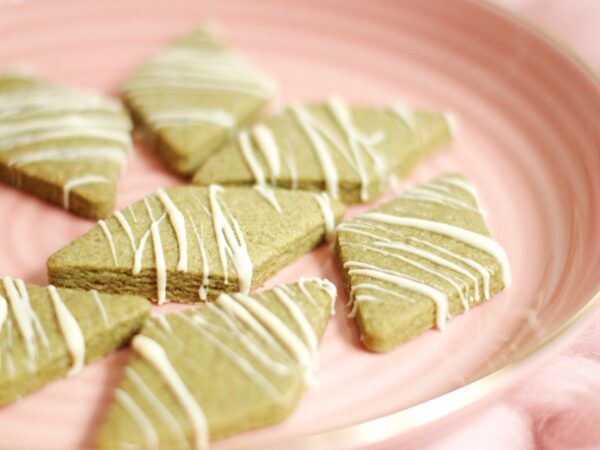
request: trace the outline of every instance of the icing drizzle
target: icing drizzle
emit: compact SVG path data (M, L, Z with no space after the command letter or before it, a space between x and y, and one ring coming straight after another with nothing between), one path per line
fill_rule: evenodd
M253 265L247 247L245 240L238 223L229 211L225 216L218 194L224 190L220 185L211 185L209 188L209 202L218 249L219 256L222 266L226 285L228 282L228 254L230 258L238 276L238 287L240 292L244 293L248 293L250 289L253 271Z
M158 304L164 304L167 300L167 285L168 269L160 229L161 222L168 217L177 241L178 254L177 271L187 272L189 270L188 222L196 242L202 266L202 280L199 290L200 300L207 300L210 269L202 222L197 223L189 209L184 214L165 190L159 189L156 196L163 208L163 214L156 219L150 197L145 198L143 202L151 223L141 236L138 243L134 230L123 212L114 212L114 218L127 237L133 256L132 274L137 275L142 271L144 254L149 238L152 242L152 252L156 266L157 294ZM249 292L252 280L253 266L244 237L239 224L220 196L224 189L217 185L211 185L208 189L207 200L210 210L205 207L201 199L195 197L211 220L215 234L218 256L223 268L225 283L228 284L228 267L230 261L238 277L238 287L241 292ZM117 250L109 224L101 219L98 224L108 242L115 266L119 265ZM130 214L135 222L139 221L130 207Z
M125 86L125 91L134 104L138 105L149 122L156 128L177 127L189 125L208 124L227 130L236 127L238 118L234 111L225 111L226 104L213 106L214 102L194 101L195 95L214 92L220 95L244 95L260 98L270 97L275 91L275 83L240 56L222 47L215 39L203 30L199 30L192 35L187 36L166 48L141 67ZM203 36L201 40L195 39L196 36Z
M25 83L15 88L2 90L0 94L0 153L6 154L5 160L8 167L17 167L46 162L98 161L113 164L116 168L106 169L106 173L98 174L90 172L98 169L91 167L89 172L82 170L80 175L64 181L62 205L66 209L70 209L70 190L91 183L110 183L126 161L131 145L130 131L131 124L119 101L83 91L56 86L40 81L25 73L0 75L0 81L12 77ZM21 183L18 171L15 176L17 186Z
M59 326L72 359L72 365L67 375L74 375L80 372L83 367L85 360L85 340L81 330L76 320L62 300L57 290L54 286L50 285L48 289L57 319Z
M170 221L175 231L178 243L179 253L179 259L177 267L178 271L186 272L188 267L187 243L187 239L185 217L168 195L163 189L158 189L156 193L158 197L166 209Z
M267 183L265 175L261 166L254 155L253 145L248 131L244 130L240 132L238 139L240 148L244 157L252 172L256 182L254 187L257 192L275 208L277 212L281 213L281 208L277 200L275 192ZM268 150L263 150L263 154L267 159L267 163L271 169L272 179L272 183L275 184L275 179L278 175L280 170L277 145L274 140L267 127L263 125L257 125L253 131L255 136L260 136L259 144L259 148L268 148Z
M313 381L313 373L318 364L317 352L318 338L314 328L304 311L306 307L322 311L322 307L309 292L307 284L311 282L318 292L335 297L335 288L328 280L312 279L303 279L300 284L305 288L299 292L307 301L302 308L296 303L300 300L287 285L274 288L272 301L281 304L295 327L290 327L277 315L263 305L264 297L259 293L260 300L243 294L221 294L215 303L207 303L205 307L156 317L148 322L147 329L182 349L186 346L177 336L175 330L180 330L183 324L199 335L204 344L212 347L244 376L276 401L283 401L281 389L264 374L264 370L279 376L287 376L294 370L300 369L306 382ZM157 436L157 429L151 421L157 418L168 428L173 439L168 442L182 448L188 448L184 429L175 416L143 379L142 375L129 366L125 374L126 383L116 390L115 397L140 430L148 448L158 448L161 443ZM194 437L192 448L207 448L209 437L208 421L202 407L171 361L162 345L153 338L143 334L135 337L132 342L133 349L155 372L174 397L191 422ZM143 409L135 399L142 399L149 409ZM228 344L233 340L241 345L235 348Z
M502 270L502 278L505 288L510 287L511 281L511 274L507 255L499 243L488 237L459 227L439 222L415 218L403 217L379 213L368 213L362 217L366 219L390 224L415 228L447 236L490 254L497 259L501 266Z
M380 129L368 135L356 123L352 108L341 98L333 97L326 102L322 111L316 111L305 105L293 102L288 108L289 116L296 124L303 135L307 138L310 148L314 153L322 172L326 191L334 198L339 198L340 166L341 161L345 162L356 175L360 185L360 201L365 202L371 199L372 194L371 190L375 182L385 185L390 177L392 168L388 167L378 145L386 140L386 134ZM282 168L287 167L292 190L298 187L298 174L293 154L299 147L290 141L288 135L282 138L274 135L267 122L255 126L251 129L242 132L239 139L240 150L258 186L270 185L275 186L282 177ZM400 127L420 142L423 138L417 117L411 110L396 104L388 110L403 123ZM283 149L277 139L283 139Z
M194 448L201 450L208 448L208 424L204 412L175 368L171 363L163 347L156 341L144 335L136 335L131 343L134 350L138 354L157 371L177 400L190 420L194 433Z
M3 356L11 361L7 363L9 372L15 373L15 366L9 351L12 345L12 320L8 317L9 307L13 315L23 340L27 356L25 361L29 370L34 372L40 355L38 342L47 352L50 348L50 342L39 318L32 306L27 288L24 282L19 279L14 280L8 276L1 279L7 298L0 294L0 333L5 324L8 330L4 348L8 347L8 352ZM77 321L64 303L57 289L53 286L48 286L47 291L58 326L63 336L66 347L72 359L72 363L67 375L73 375L79 372L84 365L85 355L85 340ZM103 320L107 320L105 310L97 293L95 297L98 308L102 311Z
M314 197L319 206L323 217L325 228L325 237L327 242L333 242L335 238L335 217L329 197L326 193L314 193Z
M412 236L395 227L406 227L440 234L489 254L497 261L501 268L504 287L509 287L511 283L510 269L506 253L498 243L487 236L453 225L431 219L401 216L389 213L370 212L338 227L338 231L356 234L368 238L368 242L358 243L349 242L344 245L362 248L372 254L377 253L383 255L387 260L394 259L402 261L407 266L428 274L439 282L450 286L456 291L466 312L470 302L490 298L490 285L491 269L474 260L436 244ZM361 275L380 282L394 285L404 290L420 294L431 299L436 304L436 326L443 330L448 313L448 295L430 282L424 283L414 278L407 271L386 269L375 264L353 261L347 261L344 265L350 275ZM459 209L482 215L477 206L478 198L476 190L461 178L446 176L407 191L401 198L423 202L433 202L449 209ZM352 306L350 316L355 316L359 302L390 302L362 291L380 292L402 301L413 301L401 292L388 289L376 283L361 282L353 285L350 298ZM464 194L470 195L473 206L465 200ZM461 189L462 195L458 196L453 189ZM479 283L481 278L484 293L480 292ZM401 214L405 211L397 208Z
M87 175L85 176L71 179L63 185L63 205L64 209L68 210L70 206L70 196L71 190L77 187L85 185L103 183L110 183L110 180L104 176L98 175Z

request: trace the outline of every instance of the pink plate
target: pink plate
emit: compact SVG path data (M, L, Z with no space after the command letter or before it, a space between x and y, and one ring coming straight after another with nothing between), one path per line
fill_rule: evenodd
M0 66L27 61L52 79L114 93L128 74L164 43L201 21L216 22L230 41L281 80L282 99L320 99L334 92L355 101L383 104L393 99L453 111L461 122L455 143L417 169L406 182L416 183L446 171L462 171L479 187L493 233L508 251L514 275L513 287L487 304L451 321L446 332L431 331L387 355L371 354L360 348L352 322L346 320L342 297L322 343L320 385L307 393L291 418L280 425L217 442L213 448L336 448L378 444L393 437L395 448L433 438L458 416L472 413L561 346L591 311L600 278L600 211L597 204L600 194L600 85L580 61L542 35L495 8L472 0L382 1L183 1L105 0L101 2L0 0ZM125 349L86 368L79 376L56 382L23 400L0 410L0 449L89 449L129 352ZM0 187L0 272L41 284L46 281L45 262L50 254L94 225L7 187ZM120 208L161 186L182 182L166 172L149 151L139 147L132 157L120 186L118 204ZM295 281L300 274L326 276L342 285L329 248L323 246L283 271L267 284ZM362 209L352 208L349 217Z

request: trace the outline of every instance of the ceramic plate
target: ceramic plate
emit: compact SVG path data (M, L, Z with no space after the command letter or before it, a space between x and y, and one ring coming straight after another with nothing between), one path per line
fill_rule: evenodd
M432 331L385 355L370 354L360 347L354 326L346 317L343 295L321 345L320 384L306 394L294 414L280 425L214 443L214 448L335 448L377 444L392 437L396 447L438 434L456 413L472 412L566 342L564 331L590 312L600 279L600 211L598 207L600 163L600 86L581 62L540 33L492 7L470 0L384 1L339 0L329 1L181 1L105 0L101 2L0 0L0 66L25 61L52 79L114 94L131 71L170 39L203 20L217 24L229 41L281 80L282 99L321 99L335 92L353 101L381 104L397 99L422 106L452 110L460 121L455 143L426 161L399 188L448 171L463 171L479 189L493 235L504 245L512 263L514 286L488 303L452 320L444 333ZM23 400L0 410L0 449L62 449L89 448L128 357L126 349L86 368L79 376L56 382ZM56 250L94 225L7 187L0 187L0 272L41 284L46 282L45 260ZM159 187L182 183L163 168L149 150L137 147L119 187L118 206L123 207ZM326 276L342 287L331 249L323 246L279 273L269 284L294 281L301 275ZM349 217L365 208L351 208Z

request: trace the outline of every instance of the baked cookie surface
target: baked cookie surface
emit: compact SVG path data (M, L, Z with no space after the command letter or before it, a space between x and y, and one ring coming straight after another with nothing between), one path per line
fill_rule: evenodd
M89 292L66 289L58 289L53 286L43 287L26 284L21 280L6 276L0 280L0 405L9 403L60 377L77 374L84 365L124 345L141 327L150 312L150 303L144 298L133 296L115 296L93 291Z
M306 385L312 381L318 366L318 344L329 319L336 293L332 283L320 279L301 279L298 283L277 286L270 290L250 296L242 294L222 294L216 301L188 310L152 318L132 343L134 351L120 387L115 391L114 400L99 434L98 441L100 449L127 448L207 448L209 439L215 439L280 422L293 411Z
M0 180L83 217L92 218L106 217L114 207L117 182L131 147L130 131L131 123L127 113L119 101L98 94L52 84L36 77L29 72L14 70L0 74Z
M218 185L206 187L184 186L162 189L109 218L50 257L48 263L49 279L57 286L97 289L106 292L136 294L156 298L160 304L169 299L185 302L196 302L216 297L221 291L248 293L282 268L319 244L332 233L343 214L343 205L323 194L277 189L262 190L245 187L224 188Z
M463 176L447 175L409 189L395 200L338 226L337 251L352 305L350 317L355 317L361 334L361 340L367 349L381 352L390 350L400 344L433 327L444 329L447 319L491 298L491 296L510 285L511 277L506 253L498 243L492 239L479 206L475 189Z
M346 203L369 202L388 190L393 178L404 176L428 154L451 140L451 122L447 114L413 110L397 105L386 108L380 108L349 105L341 98L333 98L321 104L292 104L279 114L239 133L237 139L210 157L195 175L194 183L203 185L214 183L240 185L256 184L315 191L324 191Z
M123 97L140 129L143 140L151 145L168 167L180 175L191 175L215 151L227 142L234 129L254 119L265 107L277 91L274 82L238 54L229 49L214 33L205 27L201 27L179 38L141 66L123 86Z

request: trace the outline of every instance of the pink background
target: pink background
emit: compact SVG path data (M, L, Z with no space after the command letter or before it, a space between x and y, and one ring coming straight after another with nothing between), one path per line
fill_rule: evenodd
M496 403L476 418L469 418L467 423L461 423L456 430L431 445L427 446L427 450L481 449L502 450L551 449L555 450L578 449L600 449L600 314L596 314L592 324L582 332L576 343L561 355L554 358ZM499 4L519 13L546 29L587 59L592 66L600 71L600 1L594 0L500 0ZM385 447L394 448L392 443Z

